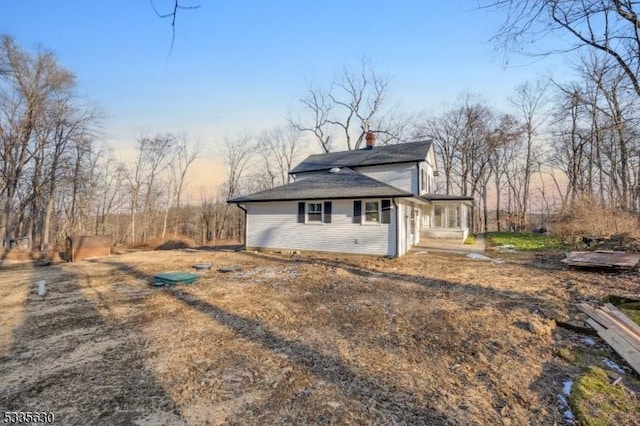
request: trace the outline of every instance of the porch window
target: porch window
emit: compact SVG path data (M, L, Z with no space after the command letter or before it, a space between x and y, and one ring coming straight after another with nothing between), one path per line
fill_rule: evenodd
M379 217L380 213L380 205L378 201L366 201L365 204L365 223L379 223L380 221Z
M462 205L433 205L433 228L462 228Z
M322 221L322 203L308 203L307 206L307 222L314 222L321 223Z
M434 206L434 221L433 225L435 228L439 228L444 227L443 213L444 207L442 206L436 206L438 205Z
M447 227L450 228L460 228L461 226L461 217L460 210L461 210L460 206L448 206L448 220Z

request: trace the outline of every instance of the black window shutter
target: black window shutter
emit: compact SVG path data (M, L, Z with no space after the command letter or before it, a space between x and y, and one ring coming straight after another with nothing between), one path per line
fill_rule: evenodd
M298 205L298 215L297 222L300 223L304 223L305 221L305 203L303 202L299 202Z
M354 200L354 206L353 223L361 223L361 219L362 201L358 200Z
M332 217L331 218L332 210L332 202L328 201L324 201L324 223L331 223Z
M390 222L390 212L391 200L386 200L382 199L381 202L382 211L381 214L381 223L385 224L389 224Z

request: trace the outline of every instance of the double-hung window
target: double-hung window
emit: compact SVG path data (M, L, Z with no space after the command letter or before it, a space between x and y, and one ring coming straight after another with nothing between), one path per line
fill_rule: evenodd
M302 224L306 223L317 224L330 224L332 221L332 201L325 201L323 202L299 202L298 207L297 222Z
M307 203L307 223L322 223L322 203Z
M358 224L389 224L391 221L391 199L383 199L381 200L354 200L353 207L353 218L352 222Z
M364 223L380 223L380 203L377 201L365 201L365 212Z

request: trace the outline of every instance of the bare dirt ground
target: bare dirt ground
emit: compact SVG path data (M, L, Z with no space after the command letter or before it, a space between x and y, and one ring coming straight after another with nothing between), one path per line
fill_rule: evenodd
M57 424L499 424L567 424L558 395L562 394L563 382L577 375L576 367L556 355L561 348L585 346L583 335L554 326L544 315L571 317L574 301L598 301L605 295L637 296L640 292L637 273L612 273L569 270L559 262L560 256L513 256L504 263L480 261L454 254L412 253L396 260L362 256L272 254L220 251L186 251L134 252L72 264L37 267L27 264L3 265L0 277L0 411L54 411ZM233 273L207 271L195 285L157 288L150 285L151 274L167 271L187 271L197 262L212 262L215 268L238 265L243 269ZM47 295L38 297L36 282L46 279ZM601 342L596 342L621 365L625 364Z

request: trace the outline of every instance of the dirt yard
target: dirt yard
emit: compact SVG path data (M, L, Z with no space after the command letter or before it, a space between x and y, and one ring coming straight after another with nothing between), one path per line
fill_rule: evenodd
M275 254L222 251L175 250L131 253L76 263L37 267L27 263L4 265L0 269L0 411L52 411L58 424L470 424L489 425L568 424L563 396L563 384L579 375L578 368L557 354L561 350L596 346L623 369L627 366L602 341L556 326L547 317L568 318L575 315L571 304L578 301L599 302L603 295L638 296L640 287L636 273L598 273L566 269L556 256L513 255L503 263L474 260L458 254L412 253L397 260L360 256ZM195 285L157 288L150 285L152 274L167 271L188 271L198 261L215 264ZM46 280L46 296L37 295L37 280ZM224 274L216 268L239 265L242 270ZM620 417L622 424L635 417Z

